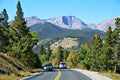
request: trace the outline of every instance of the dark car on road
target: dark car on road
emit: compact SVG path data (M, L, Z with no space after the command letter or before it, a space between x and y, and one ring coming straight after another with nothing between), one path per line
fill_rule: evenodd
M45 64L43 68L45 72L46 71L52 71L52 67L53 68L51 63L46 63L48 64Z

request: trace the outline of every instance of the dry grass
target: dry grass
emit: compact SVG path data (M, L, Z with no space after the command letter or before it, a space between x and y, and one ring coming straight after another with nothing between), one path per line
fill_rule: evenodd
M15 59L6 55L5 53L0 53L0 73L3 74L20 74L18 73L21 69L23 71L27 71L28 70L22 63Z
M19 76L23 77L32 75L34 73L41 72L43 70L41 69L33 69L29 72L30 71L22 71L18 72L21 74Z
M44 71L41 69L34 69L30 71L33 73Z
M117 74L105 72L100 72L100 74L107 76L114 80L120 80L120 74Z
M29 72L30 71L19 71L19 76L14 74L6 75L0 75L0 80L19 80L20 78L32 75L34 73L42 71L42 69L34 69Z
M0 80L19 80L20 78L21 77L14 75L16 74L13 74L9 75L0 75Z
M20 71L19 73L20 75L19 76L23 77L31 75L33 73L26 71Z
M22 63L15 59L6 55L6 54L0 52L0 80L18 80L23 77L31 75L33 73L39 72L43 70L41 69L33 69L31 70L24 66Z

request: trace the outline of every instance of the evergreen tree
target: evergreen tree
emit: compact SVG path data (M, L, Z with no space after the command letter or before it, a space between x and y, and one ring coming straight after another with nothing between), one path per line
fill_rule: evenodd
M101 64L104 63L100 60L102 60L101 56L102 54L101 49L103 45L102 40L99 34L96 34L93 38L91 48L91 52L89 54L90 58L90 62L91 70L99 71L100 69L100 67L101 69L103 65Z
M6 9L3 9L2 13L3 17L3 20L0 22L6 27L8 27L8 15Z
M114 39L116 41L115 48L115 62L114 73L119 72L120 74L120 18L116 18L115 21L116 19L115 26L116 24L116 29L114 31L114 35L113 33Z
M42 63L43 64L49 60L48 57L47 52L43 45L41 45L40 50L40 52L39 57Z
M0 51L5 52L7 51L7 47L9 43L9 30L8 19L8 15L6 9L3 9L3 10L0 15L1 15L0 20L0 29L1 33L0 38L1 48L0 46Z
M46 53L47 59L48 60L50 60L50 55L51 57L52 52L50 48L50 44L49 43L48 48Z
M40 50L40 55L46 54L46 51L43 45L41 45Z
M33 54L33 61L32 61L33 63L33 67L36 68L40 68L42 64L40 60L38 55L37 54Z
M113 33L111 27L109 27L104 41L104 47L103 45L102 51L105 55L106 59L105 57L105 66L108 71L113 71L113 67L114 63L113 65L114 59L114 42Z
M79 57L80 61L85 59L87 52L87 50L86 45L88 44L82 44L82 45L79 52Z
M10 27L10 34L11 32L10 37L11 37L10 42L11 46L10 44L10 50L11 54L10 55L19 59L21 59L23 55L25 55L28 49L28 46L30 48L28 40L29 42L30 40L29 36L30 37L31 37L30 33L27 27L26 28L26 23L24 17L23 19L23 14L21 6L20 1L18 1L17 8L16 17L15 15L15 20L11 26Z
M119 48L120 46L119 47L120 43L120 18L116 18L115 21L116 19L115 25L116 23L116 29L114 31L115 34L113 35L117 37L114 38L116 39L116 43L118 44L118 50L120 50Z
M115 21L116 19L115 24L118 29L120 29L120 18L119 17L115 19Z
M114 46L113 43L113 39L112 32L113 34L111 27L111 25L108 29L108 30L106 34L106 36L104 42L107 46L109 46L113 47Z
M7 52L9 44L9 31L8 18L9 20L8 15L6 9L5 10L4 8L2 13L4 17L3 24L4 28L5 26L4 35L4 52Z
M3 52L4 48L4 35L3 31L4 27L1 23L0 25L0 52Z
M33 67L35 66L31 64L33 64L33 60L36 58L34 58L32 49L37 42L38 39L34 37L36 37L36 34L34 33L30 33L29 28L27 28L25 18L24 20L23 12L21 6L20 1L18 1L17 8L16 17L15 15L15 20L11 26L10 27L10 34L11 32L10 37L9 43L10 42L9 48L10 46L8 54L9 53L10 53L9 55L14 57L18 59L23 62L24 62L25 65Z
M89 69L89 62L88 57L89 59L88 55L88 51L89 49L88 44L85 43L84 45L83 43L79 51L78 52L79 56L79 60L80 66L78 66L84 68Z

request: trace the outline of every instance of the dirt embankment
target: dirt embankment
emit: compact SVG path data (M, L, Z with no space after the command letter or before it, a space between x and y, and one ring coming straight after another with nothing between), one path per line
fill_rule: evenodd
M27 69L24 65L17 60L6 55L7 54L1 53L0 54L0 74L12 74L19 75L19 71L26 71Z

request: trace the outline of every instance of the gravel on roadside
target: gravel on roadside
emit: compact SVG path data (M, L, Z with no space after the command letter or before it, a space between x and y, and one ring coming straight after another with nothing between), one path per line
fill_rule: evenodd
M113 80L108 77L102 75L97 72L93 71L84 70L78 69L72 69L78 71L84 74L89 77L93 80Z

